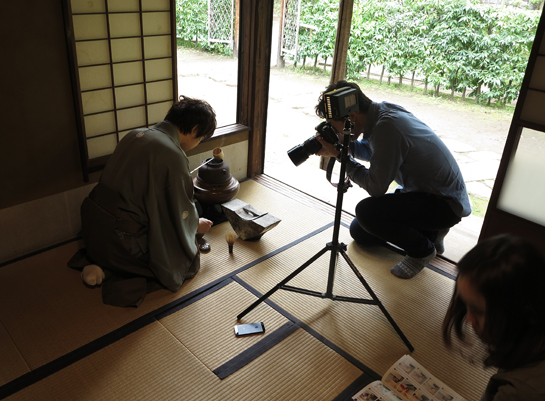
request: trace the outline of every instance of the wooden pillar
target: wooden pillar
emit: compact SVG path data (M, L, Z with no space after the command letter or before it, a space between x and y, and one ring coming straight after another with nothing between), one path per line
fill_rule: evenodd
M279 32L278 44L277 57L277 61L276 68L285 68L285 61L282 54L283 40L284 22L286 2L288 0L281 0L281 4L279 24L278 32Z
M272 33L274 0L240 0L240 22L237 105L237 123L245 125L250 127L249 138L248 161L247 176L251 177L263 173L265 153L265 136L267 121L267 115Z
M334 83L345 78L346 74L346 64L352 17L354 0L340 0L339 9L339 14L336 39L335 42L335 48L332 66L332 71L330 79L330 83Z

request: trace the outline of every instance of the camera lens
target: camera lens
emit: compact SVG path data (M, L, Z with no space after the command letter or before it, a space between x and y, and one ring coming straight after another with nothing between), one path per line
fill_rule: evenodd
M309 154L306 151L303 145L298 145L287 151L288 155L295 166L299 166L301 164L309 158Z

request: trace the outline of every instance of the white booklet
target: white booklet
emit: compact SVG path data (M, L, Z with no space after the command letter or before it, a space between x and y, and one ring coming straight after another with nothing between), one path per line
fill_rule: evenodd
M465 399L452 390L439 380L432 375L409 355L405 355L389 368L380 381L375 381L371 383L352 397L353 401L465 401Z

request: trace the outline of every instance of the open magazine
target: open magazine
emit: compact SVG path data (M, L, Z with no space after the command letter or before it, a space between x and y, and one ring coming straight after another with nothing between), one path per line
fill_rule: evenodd
M404 355L385 373L380 381L375 381L371 383L352 397L353 401L462 401L466 400L444 384L432 375L418 363L410 355Z

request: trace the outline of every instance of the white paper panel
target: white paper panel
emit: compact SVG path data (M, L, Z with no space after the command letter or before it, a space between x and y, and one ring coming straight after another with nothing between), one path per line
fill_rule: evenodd
M171 57L171 38L170 34L165 36L147 37L144 38L144 55L146 59L154 58L167 57Z
M120 110L117 112L118 122L118 128L120 131L130 129L142 127L146 126L145 111L145 107L138 107L124 110Z
M106 11L105 4L104 0L71 0L71 8L73 14L84 13L102 13Z
M166 10L170 10L170 1L168 0L142 0L142 10L145 11L155 11Z
M509 165L505 179L498 202L498 208L539 224L545 225L545 209L543 206L545 198L545 158L545 149L536 148L534 144L537 137L544 137L545 133L524 128L522 133L516 153Z
M137 60L142 60L142 53L141 38L127 38L125 39L115 39L111 40L112 52L112 58L113 62L121 62Z
M96 115L85 116L84 119L86 134L88 138L98 135L114 132L116 131L115 123L115 119L114 112L106 112L108 113L94 114Z
M529 86L530 88L535 89L545 90L545 55L537 57Z
M108 89L104 90L95 91L87 92L83 92L82 96L83 114L97 113L111 110L114 108L113 99L113 93L112 89Z
M116 96L116 100L117 108L123 108L146 104L145 103L145 96L144 85L140 84L141 85L136 85L120 87L115 89Z
M129 11L138 12L139 10L139 0L108 0L108 8L109 12L125 12Z
M130 13L126 14L109 14L110 24L110 36L113 38L124 37L137 36L141 36L140 23L140 13Z
M152 81L172 78L172 58L164 58L166 59L161 59L145 61L146 71L146 81Z
M521 114L521 119L526 121L535 123L545 125L545 115L544 111L545 99L545 92L539 92L529 89L527 92L523 107Z
M163 121L173 103L171 100L167 102L154 104L148 106L148 116L149 124L152 125L158 122Z
M79 72L80 86L81 91L85 91L110 87L112 86L111 78L110 65L101 65L103 66L85 67L79 68Z
M107 31L106 18L106 14L98 14L96 15L73 15L74 35L75 40L104 39L108 37Z
M77 42L76 44L77 62L79 66L102 64L108 63L110 62L108 42L107 40L100 40L98 41L93 41Z
M151 12L142 14L143 20L143 29L144 35L155 35L170 34L170 12Z
M147 84L147 99L148 103L152 103L172 100L173 96L173 83L171 79L167 81L161 81Z
M142 62L133 62L129 63L113 64L114 78L114 85L116 86L136 84L143 82L143 73Z
M115 134L94 138L87 139L87 144L89 159L95 158L112 154L117 144L117 138Z

